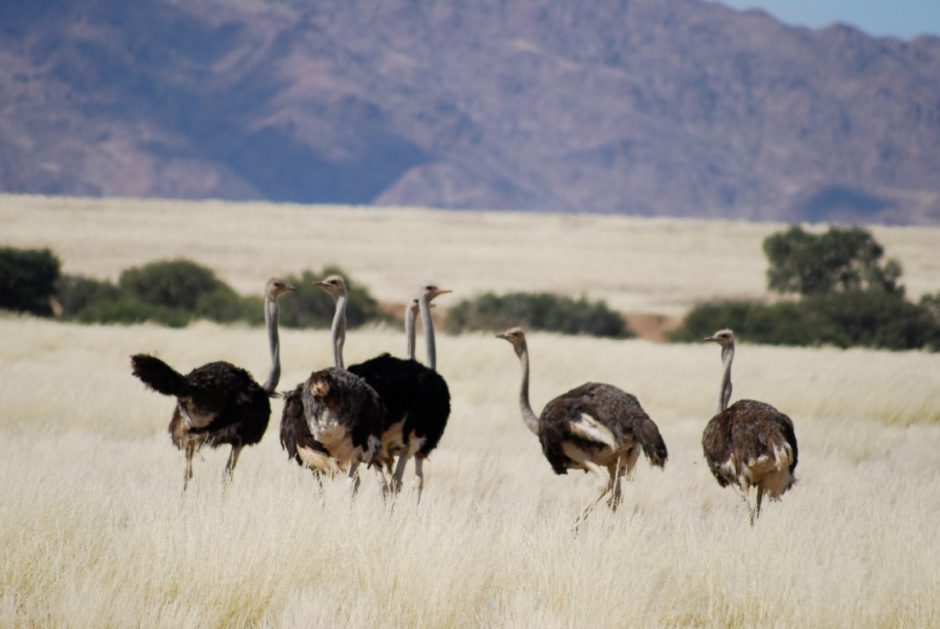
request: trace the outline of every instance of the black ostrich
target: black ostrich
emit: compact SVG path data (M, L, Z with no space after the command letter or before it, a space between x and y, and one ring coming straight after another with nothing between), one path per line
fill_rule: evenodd
M450 397L447 383L436 371L436 354L433 324L430 314L430 302L438 296L450 292L430 283L422 286L417 300L424 326L428 357L427 368L413 359L401 359L385 353L362 363L350 366L349 371L363 378L379 395L387 411L382 432L380 461L392 472L391 489L395 492L400 491L404 470L409 459L414 458L419 501L423 487L423 463L438 444L444 432L450 412ZM345 284L339 277L331 277L317 284L336 300L338 320L334 319L333 335L335 357L341 362L346 324L343 306L347 297ZM414 345L414 311L410 306L406 311L406 328L409 352ZM393 464L395 455L399 459Z
M285 403L281 422L280 439L282 447L294 461L313 470L316 475L343 472L352 480L354 493L359 485L358 467L361 463L372 464L379 451L386 411L378 395L364 379L343 368L342 341L337 342L337 336L342 336L339 326L345 331L345 283L340 276L331 276L315 285L321 286L328 282L334 282L344 285L344 296L334 316L332 342L334 349L334 367L313 372L307 380L285 395Z
M797 481L794 474L798 459L798 448L793 423L790 418L767 403L751 400L740 400L728 407L732 390L731 370L735 349L734 335L730 329L724 329L703 340L717 342L722 348L723 373L717 414L709 421L704 431L702 440L704 455L711 471L721 487L736 486L748 507L751 524L759 517L763 495L767 492L772 499L777 500ZM748 500L751 486L757 487L756 504L753 508Z
M173 443L186 454L183 491L192 477L192 458L202 446L216 447L228 443L232 449L225 468L225 479L230 480L242 448L260 442L267 427L270 414L269 396L273 396L280 374L278 327L278 297L294 288L280 279L272 278L267 282L265 294L265 316L270 344L272 363L268 378L264 385L258 385L248 372L227 362L217 361L198 367L184 376L156 357L140 353L131 357L132 373L154 391L178 398L168 429Z
M604 478L603 467L608 471L604 487L597 499L586 508L578 519L583 521L598 502L610 493L607 505L615 511L621 500L621 476L630 477L641 449L652 466L664 467L668 455L666 446L657 426L641 407L636 397L608 384L586 383L555 398L546 405L540 416L536 416L529 402L529 358L525 335L521 328L514 327L496 336L511 343L522 365L522 381L519 400L523 418L528 428L538 436L545 456L557 474L566 474L568 469L579 469Z

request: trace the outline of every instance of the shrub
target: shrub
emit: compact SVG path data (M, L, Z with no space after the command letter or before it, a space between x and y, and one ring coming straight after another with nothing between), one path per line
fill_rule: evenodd
M213 271L189 260L178 259L169 261L159 261L126 270L120 276L118 286L125 294L135 297L144 303L196 313L201 300L211 299L210 295L218 291L224 292L233 292L227 285L216 277Z
M61 264L57 257L48 249L20 249L0 246L0 309L6 309L27 312L43 316L49 316L53 313L50 301L55 291L55 284L59 276Z
M730 327L743 338L755 343L789 345L810 345L827 344L841 347L860 346L898 350L931 347L936 350L940 345L940 322L932 316L926 307L910 303L897 293L856 290L809 297L799 302L783 302L771 305L745 301L732 301L704 304L692 309L681 328L669 337L678 341L697 341L721 328Z
M512 293L500 296L490 292L470 299L462 300L449 311L445 323L445 328L452 332L468 330L501 330L517 325L529 328L573 334L587 334L597 336L626 338L632 335L621 316L612 310L602 301L592 302L583 297L577 300L548 293Z
M117 299L96 301L91 303L76 314L75 318L82 323L125 324L152 322L171 327L179 328L188 325L193 318L192 314L182 310L146 303L135 297L121 294Z
M111 302L120 298L121 292L113 283L106 281L101 281L81 276L63 275L57 280L55 290L56 298L62 308L62 315L69 318L76 317L84 310L99 302Z
M807 345L817 342L824 324L797 303L789 302L772 305L746 300L734 300L699 305L691 310L681 327L670 335L671 340L690 342L699 341L722 328L728 327L751 342L776 345Z

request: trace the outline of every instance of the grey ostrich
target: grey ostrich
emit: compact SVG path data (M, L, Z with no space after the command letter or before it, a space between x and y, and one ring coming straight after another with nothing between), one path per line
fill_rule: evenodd
M668 456L667 449L657 426L641 407L636 397L608 384L586 383L551 400L537 417L529 402L529 356L524 331L516 326L496 336L510 342L521 362L522 376L519 403L525 425L539 438L545 456L557 474L566 474L569 469L591 472L606 482L598 498L588 506L578 519L582 521L598 503L610 493L607 505L615 511L621 500L621 477L631 475L641 449L652 466L664 467ZM608 472L605 480L603 468Z
M247 371L224 361L212 362L197 368L184 376L156 357L140 353L131 357L132 373L154 391L178 398L168 429L173 443L186 454L183 491L192 477L192 458L203 445L214 447L229 443L232 449L226 465L224 479L230 480L243 447L260 442L268 424L270 413L269 397L273 396L280 376L278 325L278 297L295 289L280 279L272 278L267 283L265 293L265 314L271 354L271 369L264 385L258 385Z
M417 301L422 315L429 362L427 367L412 359L401 359L385 353L359 364L350 366L349 371L363 378L378 394L386 410L382 433L380 462L393 472L390 488L396 493L400 490L405 467L410 459L414 457L419 501L423 487L423 463L437 445L444 432L450 412L450 396L446 381L435 371L436 355L433 324L430 314L431 300L450 291L428 282L422 286ZM340 278L329 278L318 285L336 299L336 314L333 325L334 356L341 362L346 328L345 316L346 288ZM415 326L409 311L405 313L409 348L413 347Z
M343 365L342 348L345 325L346 292L344 279L336 274L314 284L324 289L342 291L332 325L331 342L335 366L313 372L308 379L286 395L281 425L281 445L296 462L313 470L316 474L343 471L351 479L354 493L359 483L358 468L361 463L371 464L378 453L385 414L385 409L378 395L365 380L345 369Z
M705 458L711 471L722 488L732 484L737 487L748 507L751 524L759 517L764 492L777 501L796 481L794 473L798 458L798 447L793 424L790 418L767 403L751 400L740 400L728 407L732 390L731 369L735 351L735 339L731 329L724 329L703 340L718 343L722 348L723 373L717 413L708 423L703 433L702 443ZM749 500L749 489L756 486L756 505L752 507Z

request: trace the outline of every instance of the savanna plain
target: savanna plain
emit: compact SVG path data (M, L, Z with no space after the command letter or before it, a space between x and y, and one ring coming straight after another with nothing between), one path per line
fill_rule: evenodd
M0 626L273 626L539 626L940 626L940 354L756 346L739 337L732 397L766 400L794 419L800 446L798 482L780 503L768 503L753 528L736 492L718 487L703 460L699 438L719 398L720 359L717 346L530 334L533 407L587 380L609 382L635 394L662 431L671 455L663 472L640 462L617 513L600 507L574 532L575 517L597 492L597 480L581 473L556 477L518 414L519 365L509 345L487 333L438 336L438 362L453 397L447 432L425 467L426 486L419 504L411 487L387 502L369 471L355 499L341 478L317 485L310 473L287 461L276 438L282 402L273 399L271 424L261 443L243 453L230 485L221 481L227 450L201 452L189 490L182 494L183 459L165 432L173 402L148 390L130 375L129 354L151 351L182 372L212 360L230 360L262 378L269 364L264 330L199 323L177 330L151 326L84 326L6 314L0 318ZM238 289L259 294L266 278L337 262L383 300L401 302L426 278L457 291L438 304L484 290L545 290L604 298L619 310L675 315L702 298L763 295L762 239L780 225L541 214L449 213L424 210L0 197L0 226L6 246L49 246L62 257L65 272L115 278L127 266L180 255L207 264ZM938 291L940 230L879 227L874 234L904 266L909 295ZM284 391L330 361L328 330L281 330ZM405 349L402 331L382 325L349 331L347 363Z

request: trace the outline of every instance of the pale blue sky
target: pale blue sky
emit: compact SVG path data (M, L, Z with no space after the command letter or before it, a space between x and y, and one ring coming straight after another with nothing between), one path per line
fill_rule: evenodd
M880 36L887 35L908 39L924 34L940 35L940 0L719 0L724 4L737 8L761 8L786 23L817 28L824 27L836 22L847 23L871 34Z

